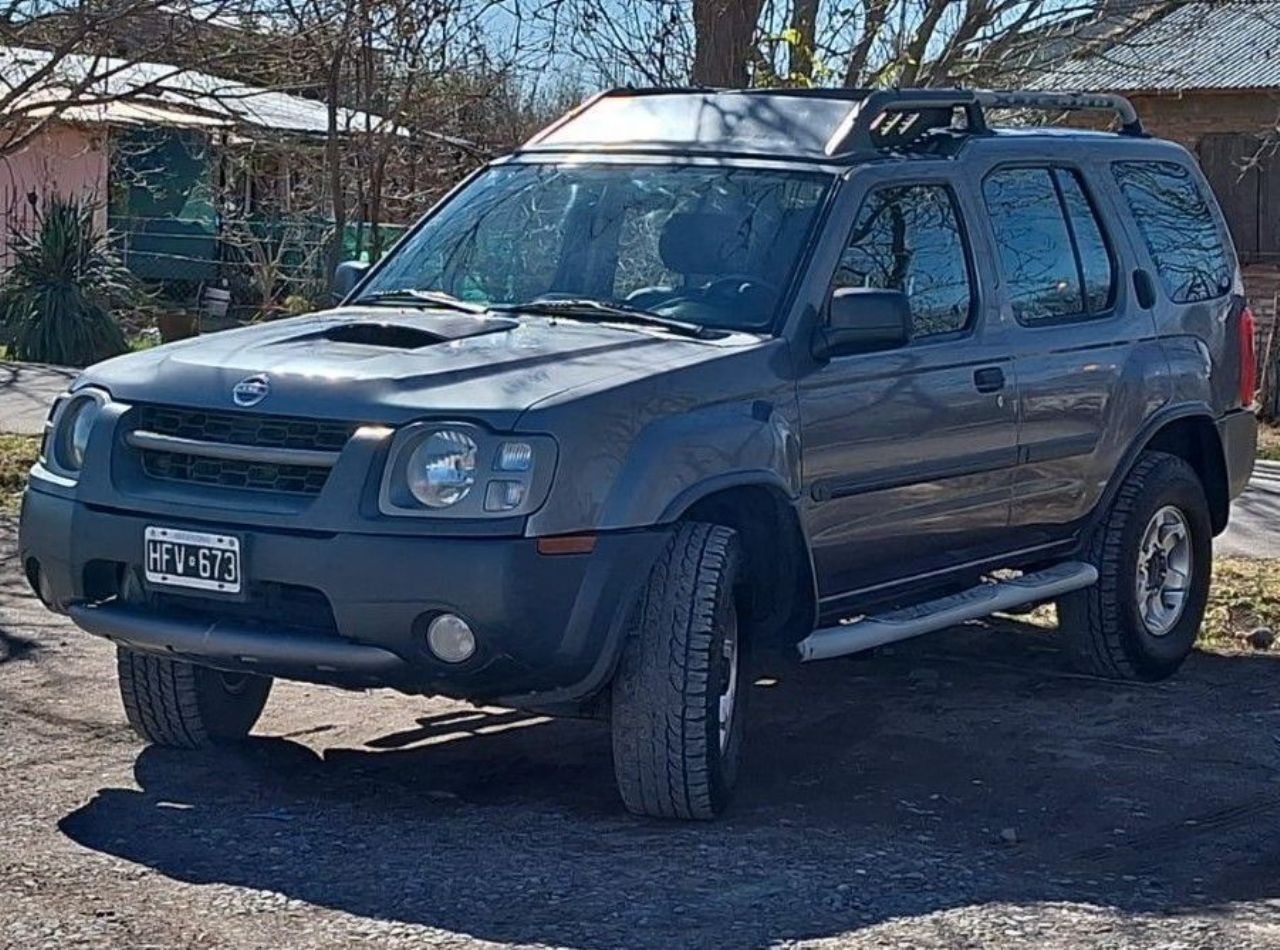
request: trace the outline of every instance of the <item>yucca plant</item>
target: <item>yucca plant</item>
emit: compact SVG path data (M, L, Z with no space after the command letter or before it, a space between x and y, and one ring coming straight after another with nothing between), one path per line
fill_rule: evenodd
M50 195L36 216L36 227L11 234L12 267L0 279L0 333L11 358L81 367L127 351L126 338L112 314L137 305L142 297L135 281L111 248L106 234L96 226L91 203Z

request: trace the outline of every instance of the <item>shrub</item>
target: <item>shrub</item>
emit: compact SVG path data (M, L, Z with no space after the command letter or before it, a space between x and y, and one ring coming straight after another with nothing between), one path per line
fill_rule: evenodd
M10 358L76 366L83 366L127 351L127 341L112 313L138 305L142 298L134 279L112 251L106 234L96 227L91 204L50 195L32 230L11 235L12 266L0 285L0 330Z

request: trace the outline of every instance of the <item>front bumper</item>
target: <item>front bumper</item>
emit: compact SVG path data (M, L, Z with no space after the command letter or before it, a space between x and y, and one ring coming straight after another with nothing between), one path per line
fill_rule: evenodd
M102 508L29 488L23 502L20 542L21 561L46 602L65 611L86 631L141 650L172 655L219 668L350 687L386 686L408 692L523 705L574 704L596 693L609 681L620 650L628 611L667 537L663 529L600 535L592 554L542 556L532 538L479 538L303 532L232 522L193 521ZM310 592L312 602L327 605L322 623L275 623L259 614L246 617L246 605L194 596L138 597L141 587L128 581L142 570L145 527L150 524L237 534L243 539L243 571L250 597L282 590ZM476 655L462 664L444 664L426 650L424 632L428 618L444 610L462 615L473 626L479 643Z

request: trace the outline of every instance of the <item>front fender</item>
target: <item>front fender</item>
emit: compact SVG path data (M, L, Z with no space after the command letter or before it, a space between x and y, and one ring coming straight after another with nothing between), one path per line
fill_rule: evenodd
M673 522L689 505L713 492L744 485L762 485L775 488L794 500L799 495L801 475L799 438L792 425L771 403L760 401L744 404L722 404L654 420L635 439L603 505L600 528L604 530L645 526Z

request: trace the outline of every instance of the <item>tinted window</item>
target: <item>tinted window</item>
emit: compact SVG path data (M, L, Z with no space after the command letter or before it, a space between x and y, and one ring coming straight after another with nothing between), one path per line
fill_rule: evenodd
M1028 323L1076 315L1086 312L1081 282L1071 238L1053 177L1048 169L1008 169L993 173L984 181L984 194L996 242L998 256L1016 319Z
M972 293L964 242L955 205L947 188L939 186L916 185L881 189L871 193L864 202L839 264L835 283L837 287L869 287L901 290L908 295L913 321L913 336L920 337L963 329L968 322Z
M1124 162L1115 164L1114 173L1151 255L1166 293L1174 302L1185 303L1206 300L1223 295L1231 288L1233 267L1210 207L1195 179L1187 168L1172 162Z
M1087 307L1092 312L1106 310L1111 306L1113 293L1113 276L1111 256L1098 219L1075 173L1058 168L1054 173L1074 236L1079 257Z

